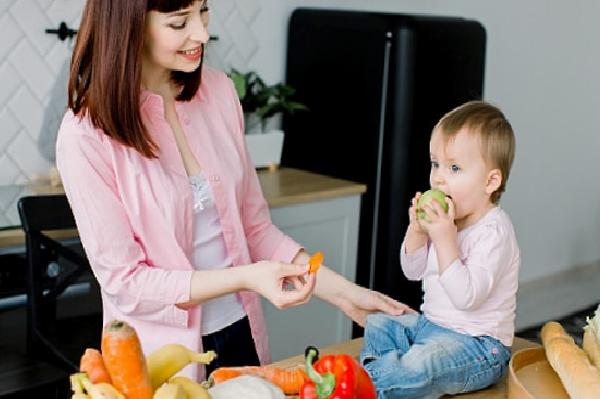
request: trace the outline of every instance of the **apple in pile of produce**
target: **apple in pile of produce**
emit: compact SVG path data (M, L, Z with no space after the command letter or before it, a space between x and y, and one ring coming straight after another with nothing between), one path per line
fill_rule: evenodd
M445 199L446 195L443 191L436 189L430 189L422 194L417 202L416 214L418 218L427 221L429 221L428 217L423 208L426 205L431 206L432 201L437 201L442 208L447 214L448 210L448 205Z

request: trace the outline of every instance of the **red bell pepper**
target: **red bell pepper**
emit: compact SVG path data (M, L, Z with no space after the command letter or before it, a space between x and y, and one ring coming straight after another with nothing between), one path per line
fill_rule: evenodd
M376 391L372 382L368 374L353 357L345 354L339 355L325 355L312 366L318 355L318 350L312 346L306 349L305 366L306 372L309 377L303 386L300 393L300 399L376 399Z

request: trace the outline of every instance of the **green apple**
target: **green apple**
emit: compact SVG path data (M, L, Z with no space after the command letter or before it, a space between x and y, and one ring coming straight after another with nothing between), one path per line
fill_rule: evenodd
M429 221L426 214L424 210L422 209L424 205L430 205L433 200L437 201L445 212L448 213L448 205L445 199L446 195L443 191L436 189L430 189L422 194L419 199L417 203L416 213L418 218L427 221Z

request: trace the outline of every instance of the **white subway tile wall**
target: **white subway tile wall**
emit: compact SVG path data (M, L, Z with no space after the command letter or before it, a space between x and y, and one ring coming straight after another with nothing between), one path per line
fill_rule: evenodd
M45 34L45 29L58 27L63 20L71 28L77 29L85 0L0 0L0 186L25 183L33 179L47 175L54 161L54 141L58 127L66 106L66 91L67 69L74 40L59 41L56 35ZM252 63L260 48L255 25L263 7L262 0L209 0L211 11L210 34L218 36L218 40L209 43L206 63L226 71L233 67L244 70ZM19 223L15 203L19 198L12 195L0 195L0 225Z

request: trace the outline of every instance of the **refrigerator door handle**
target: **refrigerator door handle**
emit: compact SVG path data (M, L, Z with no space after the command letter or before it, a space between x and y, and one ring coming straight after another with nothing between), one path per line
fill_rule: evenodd
M370 262L369 275L369 288L373 290L375 281L376 261L376 254L378 238L379 210L380 202L382 170L382 162L384 139L388 94L389 75L392 41L393 34L390 30L385 33L385 44L382 80L382 89L380 103L380 119L378 137L378 150L374 198L373 215L373 222L371 240Z

